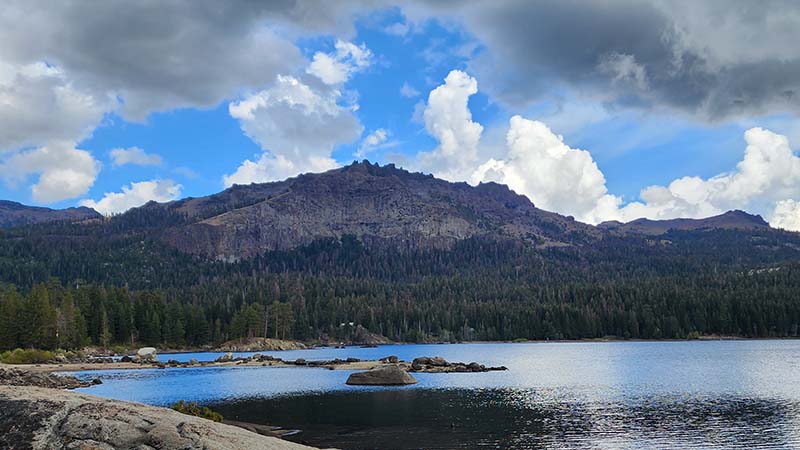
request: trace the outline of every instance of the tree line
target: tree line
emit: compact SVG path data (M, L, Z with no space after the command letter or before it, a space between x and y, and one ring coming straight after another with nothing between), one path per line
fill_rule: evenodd
M230 339L262 336L285 339L349 341L359 327L401 342L433 341L603 338L680 339L705 335L756 337L796 337L800 320L800 265L795 254L769 233L746 236L752 246L742 245L743 234L716 232L667 234L662 241L640 243L610 239L589 249L533 249L517 242L466 240L450 248L401 251L387 247L367 247L353 237L323 240L291 251L272 252L245 262L223 263L189 258L151 242L134 239L83 245L47 245L45 241L0 241L0 278L6 283L0 287L0 348L78 348L88 345L153 345L174 347L215 345Z

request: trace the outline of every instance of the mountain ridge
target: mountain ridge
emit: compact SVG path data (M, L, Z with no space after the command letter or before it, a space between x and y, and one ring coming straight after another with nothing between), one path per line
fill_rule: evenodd
M186 215L191 223L165 232L165 240L182 251L227 260L254 256L267 251L291 249L324 238L340 238L345 235L354 235L365 241L412 247L448 247L457 241L478 236L493 239L515 239L541 246L560 246L600 238L596 228L561 215L536 208L527 197L517 194L504 185L485 183L474 187L464 183L452 183L423 174L409 172L391 165L382 166L364 161L318 174L305 174L283 181L232 187L216 195L142 207L168 210Z
M704 218L681 218L657 220L644 218L640 218L624 223L616 221L606 221L597 225L598 228L623 233L629 232L653 235L660 235L672 230L736 229L744 230L751 229L767 229L772 227L759 215L751 214L741 210L730 210L721 214Z
M43 207L25 205L17 202L6 200L0 200L0 228L4 228L60 221L77 221L91 219L102 218L101 214L91 208L83 206L63 209L54 209Z
M226 261L252 258L270 251L288 250L306 245L320 239L338 239L351 234L366 243L404 248L448 248L456 242L471 238L521 241L535 248L582 246L612 236L638 235L655 236L674 231L733 230L772 230L762 217L737 210L704 219L681 218L665 220L637 219L626 223L607 221L594 226L575 221L572 217L539 209L525 196L513 192L508 186L491 182L475 186L438 179L431 175L407 171L392 164L382 166L366 160L324 172L303 174L280 181L233 186L215 194L201 197L190 197L163 203L151 202L100 222L113 230L116 222L134 223L125 229L137 228L136 222L156 224L152 233L161 241L184 253ZM0 202L0 223L5 227L38 224L56 221L74 222L102 217L98 212L85 207L56 210L22 205L14 202Z

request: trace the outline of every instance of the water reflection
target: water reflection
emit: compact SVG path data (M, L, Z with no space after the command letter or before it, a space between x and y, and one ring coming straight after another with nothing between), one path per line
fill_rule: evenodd
M369 388L344 385L349 372L307 368L246 367L99 371L78 374L85 378L101 377L105 384L82 390L100 396L164 405L183 399L216 404L227 417L303 429L299 437L316 445L349 449L488 448L519 449L550 448L800 448L800 340L778 341L558 343L433 345L400 345L375 348L321 349L269 353L287 359L379 358L393 353L408 361L418 356L440 355L452 361L476 361L489 365L506 365L510 371L473 374L416 374L419 384L400 388ZM212 360L215 355L184 354L178 358Z
M446 389L381 390L352 393L339 392L244 401L215 405L226 417L301 428L304 432L293 439L321 447L330 446L346 449L435 449L488 448L514 449L659 448L794 448L800 445L793 417L797 417L799 404L780 401L732 397L696 398L661 396L634 397L615 402L580 402L570 392L499 389L482 390Z

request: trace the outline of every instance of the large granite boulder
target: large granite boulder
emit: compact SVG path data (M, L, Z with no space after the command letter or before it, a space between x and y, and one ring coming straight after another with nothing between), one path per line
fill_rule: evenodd
M417 383L416 379L403 369L396 365L386 365L376 367L368 371L352 373L347 379L346 384L351 385L378 385L382 386L401 385L408 385Z
M157 357L157 352L156 348L152 347L142 347L137 352L137 356L139 360L145 362L150 361L154 361Z

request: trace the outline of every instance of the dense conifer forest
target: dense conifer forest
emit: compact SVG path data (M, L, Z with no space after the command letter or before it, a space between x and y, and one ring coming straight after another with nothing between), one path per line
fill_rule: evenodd
M99 226L58 224L40 225L3 231L0 245L0 348L79 348L86 345L160 345L174 347L211 345L239 337L264 336L291 339L349 341L359 326L397 341L429 341L620 338L657 339L720 335L750 337L795 337L800 323L800 235L772 230L728 230L672 231L658 237L610 235L588 246L536 248L522 242L470 238L443 249L398 249L392 246L366 245L353 236L320 240L290 251L275 251L240 262L219 262L185 255L148 236L147 229L181 221L181 217L166 216L143 227L134 213Z

